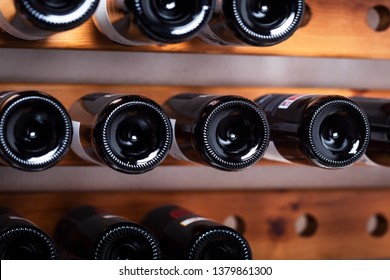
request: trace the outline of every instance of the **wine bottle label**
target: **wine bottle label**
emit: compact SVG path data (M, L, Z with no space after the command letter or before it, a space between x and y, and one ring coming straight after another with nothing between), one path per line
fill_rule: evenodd
M20 31L13 26L8 21L0 11L0 28L2 29L9 34L17 38L24 40L31 40L29 41L43 39L43 37L39 37L30 35L26 33Z
M277 149L273 141L270 141L266 152L264 156L265 159L281 162L291 163L291 162L282 156Z
M9 216L9 219L12 220L16 220L25 222L33 225L34 226L38 227L38 226L29 220L26 219L18 216Z
M120 216L109 214L105 214L107 215L103 215L102 218L107 219L121 219L126 220L126 218Z
M99 162L94 159L86 153L81 143L80 138L80 122L74 121L72 121L73 129L73 135L71 149L81 158L87 161L100 165L102 165L103 164Z
M124 37L116 30L111 21L107 9L107 0L101 0L99 3L94 15L93 19L96 25L100 30L104 34L111 40L120 44L133 46L136 45L145 45L147 42L139 42L130 40ZM127 9L124 1L116 1L119 2L114 4L119 6L117 8L121 10L126 11Z
M185 161L191 161L184 155L180 149L176 139L175 131L176 119L170 119L171 125L172 125L173 135L172 145L170 151L169 150L169 155L177 159Z
M193 223L200 221L209 221L211 220L203 217L193 217L182 221L180 224L181 225L185 227Z
M209 26L206 26L201 32L199 35L199 38L205 42L211 45L224 45L226 46L231 45L228 42L224 41L217 36L211 29Z
M297 100L305 96L306 95L295 95L291 96L287 98L281 103L279 104L278 109L287 109Z

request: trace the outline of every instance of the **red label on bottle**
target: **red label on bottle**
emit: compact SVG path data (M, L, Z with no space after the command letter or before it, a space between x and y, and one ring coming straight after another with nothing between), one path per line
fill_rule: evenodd
M193 214L193 213L181 208L176 208L170 212L170 217L172 217L174 219L180 218L180 217Z
M278 107L278 109L286 109L297 100L304 96L305 95L294 95L292 96L291 96L286 99L281 103L280 104Z

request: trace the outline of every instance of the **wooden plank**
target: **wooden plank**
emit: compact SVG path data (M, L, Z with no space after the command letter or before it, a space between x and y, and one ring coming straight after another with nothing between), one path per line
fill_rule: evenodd
M137 94L146 96L161 104L170 97L180 93L192 93L215 94L221 95L226 94L240 95L250 99L254 99L262 95L270 93L312 94L336 94L346 96L390 97L390 90L373 90L351 89L301 88L284 88L250 87L208 87L186 86L156 86L134 85L112 85L60 84L48 83L42 84L20 83L0 83L0 91L19 90L37 90L45 92L54 96L68 109L77 99L86 94L98 92L129 94ZM80 159L73 153L71 152L61 161L60 165L65 166L83 166L91 164ZM180 162L169 157L162 163L165 165L192 164ZM270 165L281 164L266 160L261 160L258 164Z
M44 40L35 42L27 42L12 38L4 34L0 35L0 47L15 48L31 48L107 50L130 51L165 52L210 53L266 55L311 56L334 57L373 58L386 59L390 58L390 29L379 32L374 31L368 26L366 19L369 9L379 4L390 8L390 0L326 0L307 0L306 4L310 7L311 18L308 24L300 29L287 41L272 47L251 47L247 46L237 47L209 46L197 38L185 43L160 46L156 45L136 47L122 46L112 42L97 31L91 19L82 26L73 30L61 33ZM389 15L385 15L384 21L390 21Z
M52 233L58 220L69 208L85 204L94 205L105 209L115 214L122 215L137 222L152 208L168 204L178 204L199 214L222 222L228 215L238 215L244 220L246 229L245 234L253 250L255 259L353 259L390 258L390 240L388 232L379 237L373 237L366 230L368 219L373 215L379 213L386 218L390 218L390 189L366 189L364 190L335 190L331 191L321 190L269 191L181 192L130 192L24 193L0 193L0 205L14 208L27 218L31 220L48 232ZM316 219L318 227L315 233L309 237L302 237L295 232L295 223L302 214L310 214Z

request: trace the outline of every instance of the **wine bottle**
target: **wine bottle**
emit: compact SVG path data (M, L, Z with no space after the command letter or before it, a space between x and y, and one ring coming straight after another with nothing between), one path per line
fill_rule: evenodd
M4 207L0 207L0 260L49 260L58 258L58 254L56 246L50 236L30 221L22 217L9 208Z
M181 160L190 161L211 166L218 169L228 171L238 171L251 166L257 162L263 155L269 143L269 127L264 112L254 102L238 96L225 96L190 94L179 94L167 100L163 106L163 108L171 120L174 131L174 141L170 154L174 157Z
M287 94L269 94L256 99L257 104L264 109L267 115L271 130L271 142L267 151L265 157L272 160L283 161L317 166L332 169L347 167L359 160L366 151L370 136L370 129L367 117L362 108L352 100L341 96L295 95Z
M271 46L282 42L291 37L300 25L303 18L305 5L304 0L218 0L214 14L209 23L199 36L203 41L213 45L237 45Z
M7 1L1 1L0 8L0 28L16 38L27 40L38 40L46 38L56 33L74 28L82 24L92 16L98 4L99 0L12 0Z
M252 255L250 247L244 237L233 229L203 217L197 215L183 208L173 205L168 205L157 208L149 212L144 218L141 223L153 232L160 244L163 258L168 259L218 260L244 260L251 259Z
M371 165L379 165L390 166L390 99L378 98L371 98L355 97L351 99L353 100L363 107L368 117L369 123L370 123L371 133L370 143L369 144L363 161Z
M85 160L109 167L121 172L135 174L143 173L151 170L161 163L168 153L172 143L172 129L169 120L158 104L148 98L136 95L122 95L98 93L85 96L78 100L69 110L73 122L74 134L72 145L73 151Z
M209 20L212 14L215 0L132 0L101 0L93 19L99 30L111 40L124 45L140 45L162 43L176 43L185 41L194 37L202 30Z
M72 259L121 260L135 260L160 259L160 248L158 243L154 236L143 226L130 221L126 218L113 215L95 207L86 205L70 210L59 222L55 231L54 238L58 246L61 258Z
M60 161L70 148L72 137L72 124L69 116L66 110L59 101L45 93L37 91L11 91L9 92L0 92L0 159L7 164L16 168L27 171L40 171L51 167Z

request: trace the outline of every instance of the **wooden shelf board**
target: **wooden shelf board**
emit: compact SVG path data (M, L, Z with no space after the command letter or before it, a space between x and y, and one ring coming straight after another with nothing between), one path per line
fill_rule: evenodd
M374 31L368 26L366 19L369 9L379 4L390 7L390 0L330 0L326 1L316 0L307 0L306 2L311 11L311 18L309 24L299 29L293 36L283 43L270 47L253 47L247 46L235 47L215 46L207 45L198 39L194 39L188 42L164 46L154 45L138 47L120 45L112 42L100 33L95 27L92 20L73 30L54 35L47 39L34 42L29 42L16 39L4 34L0 34L0 47L11 48L31 48L54 49L135 51L150 52L197 53L220 54L270 55L293 56L306 56L358 58L390 59L390 29L379 32Z

